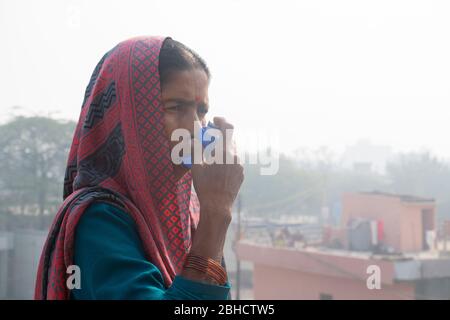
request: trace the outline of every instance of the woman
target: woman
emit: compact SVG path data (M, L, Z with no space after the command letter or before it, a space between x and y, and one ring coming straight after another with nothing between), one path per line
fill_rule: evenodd
M193 164L191 171L181 164L175 165L171 158L171 150L177 144L169 139L175 129L187 129L193 137L194 123L205 122L205 115L208 110L208 88L210 73L205 63L195 52L170 38L156 37L140 37L121 42L101 59L94 71L88 85L69 155L64 184L64 201L55 218L42 253L38 270L35 293L35 299L228 299L230 289L222 254L227 229L231 219L231 208L243 180L243 169L234 153L235 164ZM214 123L222 132L233 127L223 118L214 118ZM79 273L80 284L72 283L72 269ZM230 144L224 144L225 155L232 153Z

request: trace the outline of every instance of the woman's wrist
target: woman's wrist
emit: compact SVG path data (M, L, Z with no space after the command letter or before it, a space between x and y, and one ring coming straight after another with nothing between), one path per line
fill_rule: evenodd
M224 226L224 225L228 226L231 222L232 218L231 211L231 206L219 205L221 206L208 203L200 203L200 221L204 220L205 224L208 223L214 224L220 227Z
M217 261L221 261L223 253L223 249L226 237L226 233L218 232L217 234L210 229L197 229L195 233L190 251L191 253L202 256L207 258L211 258ZM205 232L202 231L205 230Z
M219 263L221 263L223 255L223 250L225 242L227 230L231 221L231 209L225 209L208 207L204 205L200 205L200 219L192 241L192 245L188 254L202 257L206 260L211 259ZM185 267L182 272L182 274L185 278L212 284L217 284L216 280L212 279L209 275L204 272L190 268Z
M217 261L221 261L227 232L231 219L231 213L209 212L201 208L200 216L200 220L194 235L190 252L206 257L209 257Z

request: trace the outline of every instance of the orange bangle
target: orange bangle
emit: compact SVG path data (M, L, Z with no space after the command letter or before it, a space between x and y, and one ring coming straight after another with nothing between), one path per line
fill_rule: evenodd
M222 265L213 259L207 258L193 254L188 254L186 258L185 264L185 268L189 268L194 269L200 272L204 273L209 276L209 277L220 285L224 285L226 283L227 279L226 273L225 269L221 266Z
M214 272L210 269L206 269L203 267L196 266L191 264L189 264L185 266L185 269L193 269L202 273L203 273L215 283L219 285L224 285L226 282L226 278Z
M206 274L220 284L226 284L226 272L224 268L216 261L212 259L203 257L197 255L189 254L186 260L186 267L195 269Z
M185 267L190 268L192 268L205 273L212 277L216 282L221 283L225 283L226 281L225 275L224 277L222 273L223 272L218 271L213 268L208 268L207 266L193 262L191 262Z

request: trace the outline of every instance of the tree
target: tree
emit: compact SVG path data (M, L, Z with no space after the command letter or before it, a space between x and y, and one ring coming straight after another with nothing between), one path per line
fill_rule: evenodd
M26 117L20 116L7 123L0 126L0 209L3 213L27 216L36 216L40 217L38 225L33 226L39 228L46 228L46 215L53 214L62 200L63 181L66 162L75 126L74 121L61 121L44 117Z
M244 165L245 173L245 179L241 191L245 204L244 208L248 213L260 216L275 216L281 214L312 214L317 212L320 207L322 191L321 181L315 173L308 170L303 170L294 160L283 155L279 157L279 171L274 175L260 175L260 165L248 164Z
M408 194L426 197L435 198L437 203L437 210L439 218L450 217L450 195L448 191L450 188L450 167L448 163L439 159L427 152L409 153L400 155L396 161L392 162L387 165L387 174L391 182L391 187L393 191L397 193Z

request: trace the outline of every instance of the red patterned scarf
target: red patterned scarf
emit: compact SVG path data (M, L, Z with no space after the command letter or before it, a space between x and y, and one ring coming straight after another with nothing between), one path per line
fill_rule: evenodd
M170 286L175 275L181 270L191 243L191 235L197 225L199 216L198 201L191 189L192 178L189 171L179 182L175 179L170 154L169 140L164 133L163 111L158 67L160 49L165 37L139 37L122 42L105 54L96 67L87 87L79 120L74 135L68 159L64 184L64 201L55 217L42 253L38 269L35 291L35 299L70 299L70 292L66 287L67 267L73 264L74 233L78 222L88 205L95 201L108 202L129 213L134 220L147 257L162 273L166 286Z

